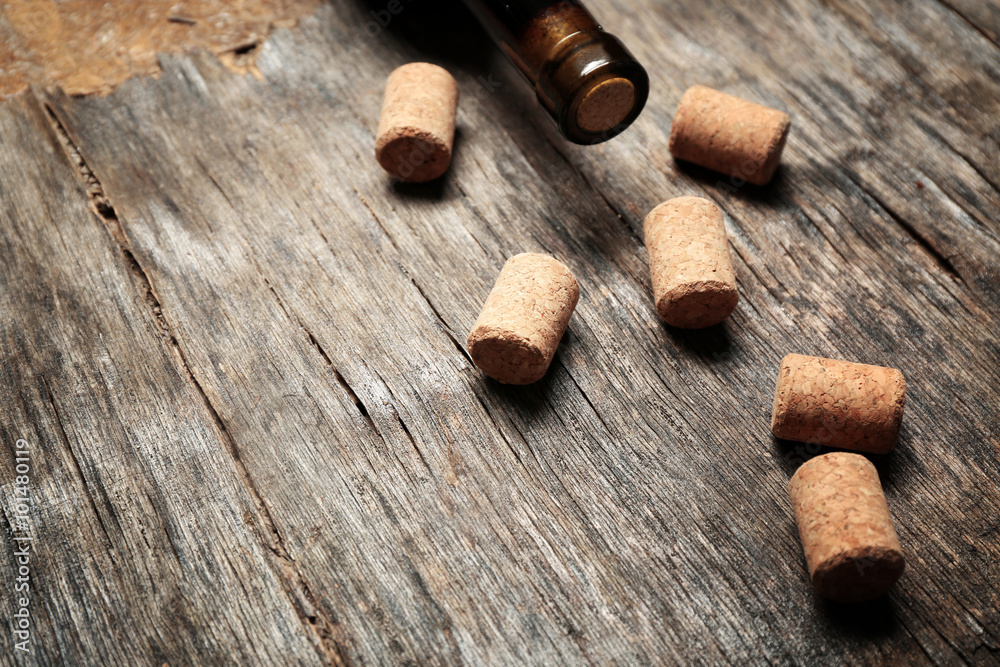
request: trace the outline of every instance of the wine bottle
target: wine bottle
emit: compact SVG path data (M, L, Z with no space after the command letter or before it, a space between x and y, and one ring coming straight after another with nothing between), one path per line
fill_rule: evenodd
M534 87L540 104L554 120L564 136L575 143L594 144L612 138L628 127L639 116L648 96L648 74L617 37L606 32L579 1L571 0L464 0L500 48Z

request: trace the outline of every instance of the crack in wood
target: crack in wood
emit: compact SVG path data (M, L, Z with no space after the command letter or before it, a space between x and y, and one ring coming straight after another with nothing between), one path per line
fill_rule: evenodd
M115 211L107 197L103 187L96 175L85 160L79 147L69 134L65 124L58 116L52 105L44 101L40 102L45 112L45 116L63 151L82 183L92 210L105 224L120 247L131 247Z
M474 365L471 357L459 342L451 327L418 282L417 282L401 264L400 269L413 285L440 323L443 331L470 365ZM398 256L402 258L402 253L395 240L386 228L380 218L356 188L354 191L362 204L367 210L387 239L396 251Z
M947 256L935 247L929 239L923 235L907 220L897 212L871 190L865 187L849 173L844 171L848 178L898 225L927 253L938 267L956 281L964 284L965 280Z
M612 202L590 179L585 172L572 161L567 154L564 153L553 139L548 132L542 131L541 133L553 149L555 153L559 155L572 171L577 174L590 190L597 194L605 205L627 229L629 236L635 239L640 247L644 247L644 241L641 236L630 223L626 214L618 209Z
M1000 185L988 176L985 171L955 146L941 133L927 123L923 122L920 118L914 117L913 122L916 126L938 141L942 145L959 158L988 185L992 188L994 192L1000 194ZM965 207L961 206L950 194L946 193L942 190L942 193L957 206L963 210L969 217L975 220L976 216L968 211ZM990 230L986 230L988 234Z
M261 43L257 41L251 41L251 42L228 49L225 52L231 53L237 56L242 56L250 54L257 50L261 45Z
M450 330L445 329L445 333L457 349L468 362L470 366L475 366L474 362L470 355L460 343Z
M471 356L461 344L449 325L420 285L409 273L404 271L404 272L440 323L442 330L455 347L471 366L475 366Z
M388 447L388 442L375 424L367 407L354 390L340 371L334 364L325 350L310 330L306 327L298 316L290 312L268 279L264 275L256 261L251 258L257 272L279 305L287 320L305 333L308 341L324 361L326 365L333 373L336 380L365 421L369 429ZM422 454L414 443L414 447L417 451L429 472L431 471ZM404 424L403 429L413 442L408 429ZM368 460L370 466L375 470L375 466ZM397 412L397 418L403 423ZM401 461L400 468L405 469Z
M784 300L772 290L771 285L764 281L762 277L743 253L738 246L734 244L730 244L731 248L743 263L764 289L767 294L773 299L778 307L783 307ZM785 287L770 270L769 272L775 278L775 282L783 288Z
M376 427L367 408L339 370L335 367L331 367L334 373L336 379L351 400L356 406L359 412L363 417L371 429L381 438L382 436Z
M50 104L42 102L51 127L71 164L84 184L92 210L108 231L143 293L157 324L176 357L183 373L195 390L212 419L231 458L241 481L253 499L267 535L273 540L261 540L275 557L283 578L299 599L292 605L304 627L309 629L318 653L328 664L340 666L350 665L351 661L343 641L339 622L321 611L315 595L290 553L265 500L241 458L238 446L226 427L224 421L194 373L178 340L165 316L159 299L148 275L134 255L115 210L98 178L90 168L80 149ZM314 610L314 614L307 614L303 604L303 599ZM316 618L318 622L308 622L307 618Z
M409 428L397 411L395 411L397 420L402 430L409 440L413 448L416 452L425 469L426 469L428 473L433 474L433 472L423 452L417 444L415 438L411 433Z
M1000 48L1000 43L996 35L992 34L974 22L964 13L947 0L937 0L941 5L955 14L970 27L995 47Z
M502 247L503 243L497 234L492 228L489 222L470 198L460 182L457 179L453 181L454 186L460 195L460 200L464 208L472 214L481 224L485 232L489 234L496 243L498 247ZM494 259L480 240L473 232L466 227L466 231L480 249L485 257L493 261ZM481 174L486 174L478 160L474 159L473 162L476 166ZM494 262L496 266L502 265L506 260L506 256L502 256L498 265Z
M475 397L482 408L484 413L490 420L494 427L496 432L507 446L517 461L526 471L531 472L519 453L514 447L512 443L494 416L487 407L481 396L477 392L473 391L470 393ZM518 430L518 434L521 435L523 442L523 436Z
M161 511L160 503L153 500L148 491L144 489L143 492L149 504L158 520L172 552L179 566L183 567L183 563L180 554L168 528L168 524L163 518L165 512Z
M614 432L607 423L604 418L596 408L591 400L581 386L573 376L566 365L558 356L556 359L565 372L586 402L592 411L599 420L608 434L613 436Z
M408 438L413 448L417 453L428 473L434 475L423 453L420 449L401 416L396 406L402 404L392 390L391 386L374 367L369 369L373 372L388 392L392 400L390 406L401 426L403 431ZM405 466L400 462L401 467L405 470Z

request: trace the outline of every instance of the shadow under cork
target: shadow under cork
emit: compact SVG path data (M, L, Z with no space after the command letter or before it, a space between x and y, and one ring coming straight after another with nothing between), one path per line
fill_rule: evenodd
M517 409L515 414L530 421L548 408L552 402L553 387L560 375L570 373L561 359L561 354L574 345L574 337L570 326L564 333L556 352L544 376L536 382L525 385L503 384L487 376L480 371L481 381L484 390L488 392L506 409Z
M674 158L674 165L678 172L687 176L705 186L714 188L718 195L723 197L734 196L773 207L779 205L782 201L781 194L788 179L786 175L788 168L783 164L779 165L771 181L766 185L760 186L752 184L742 179L734 177L682 160Z
M483 374L481 381L485 390L503 407L506 413L530 421L535 417L541 414L548 406L548 396L553 383L553 374L560 371L555 359L544 377L538 381L527 385L521 385L503 384Z
M730 360L732 351L732 343L725 322L699 329L685 329L672 326L661 321L663 329L678 347L691 352L707 363L717 363Z
M443 199L445 195L445 188L447 173L441 177L432 181L421 183L409 183L389 176L390 180L386 184L387 190L397 197L435 202Z
M863 640L872 640L887 637L896 633L901 627L896 617L894 606L889 594L868 601L855 603L845 603L830 601L815 595L815 603L819 616L827 621L828 629L840 635Z
M883 488L893 483L893 477L899 465L894 453L904 442L904 435L902 432L895 450L885 454L875 454L842 448L832 447L781 439L771 436L772 442L772 448L784 471L790 480L801 465L815 457L836 452L842 452L859 455L868 459L875 466L881 484Z

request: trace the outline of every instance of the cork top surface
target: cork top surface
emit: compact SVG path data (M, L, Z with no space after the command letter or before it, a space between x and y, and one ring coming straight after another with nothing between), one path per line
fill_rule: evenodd
M544 376L579 298L579 285L569 269L552 257L534 252L512 256L505 264L468 338L468 347L476 365L493 378L508 384L525 384L536 381Z
M458 97L458 86L453 76L441 66L423 62L413 62L398 67L388 76L377 132L375 150L377 162L392 176L408 182L425 182L440 177L450 166L453 148Z
M416 85L422 86L435 87L448 82L454 82L452 75L444 68L436 64L425 62L411 62L399 66L392 71L389 78L401 81L411 82Z
M636 100L636 92L634 84L627 79L615 77L601 82L589 90L581 101L577 111L577 123L581 129L593 133L602 133L616 127L624 121L632 110Z
M851 602L874 598L888 590L902 573L905 563L875 466L861 455L844 452L834 452L813 458L798 469L789 484L789 491L813 584L821 595L830 599Z
M653 209L644 221L644 238L648 253L657 312L670 325L685 328L699 328L719 323L732 312L738 301L735 273L732 266L722 212L714 203L701 197L683 196L666 201Z

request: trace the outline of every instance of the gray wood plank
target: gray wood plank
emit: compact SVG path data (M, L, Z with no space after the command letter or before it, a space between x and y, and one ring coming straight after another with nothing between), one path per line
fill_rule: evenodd
M536 108L532 95L459 6L409 7L376 37L358 37L373 3L333 1L292 31L277 30L257 59L262 79L237 77L207 55L164 58L160 80L134 79L106 99L40 95L91 172L107 230L92 261L126 276L169 364L214 440L211 452L233 469L242 495L261 504L255 545L276 550L268 565L285 584L316 650L302 659L363 664L541 664L990 662L1000 646L1000 596L996 583L998 487L997 189L1000 167L990 149L999 97L988 39L943 4L781 3L767 6L593 1L593 10L652 67L654 94L637 125L611 143L582 149L563 142ZM792 351L898 366L910 387L902 443L878 464L910 564L890 596L861 608L822 603L810 591L785 489L789 475L813 449L772 439L768 431L770 400L779 358ZM568 264L582 283L581 301L549 376L530 388L505 387L483 378L464 354L464 338L506 256L532 250L552 253ZM640 223L651 206L682 193L707 195L725 209L743 301L729 322L702 333L663 327L652 306ZM666 149L671 115L686 85L703 83L789 110L794 126L779 179L770 188L735 187L713 174L673 162ZM427 58L451 68L461 83L460 132L453 169L441 182L420 187L393 185L371 157L382 85L393 66ZM221 656L229 645L201 628L213 620L197 616L195 637ZM107 467L99 442L79 442L97 475ZM164 640L164 661L193 655L181 637ZM30 106L4 108L13 123L38 116ZM244 614L266 625L270 608L256 604ZM36 376L46 365L29 355L23 374ZM144 385L134 395L145 403L158 390ZM153 448L112 434L119 447ZM95 593L82 591L73 604L93 604ZM38 409L29 393L13 409ZM218 558L219 547L206 543L202 559ZM69 644L64 660L87 655Z
M0 423L2 492L5 521L4 557L0 562L4 592L3 664L136 664L234 662L316 662L317 656L306 631L288 570L295 569L276 555L256 496L246 487L245 471L231 457L212 415L150 304L156 302L134 261L119 249L98 217L88 210L86 193L67 159L41 105L23 96L5 102L0 113L0 199L4 202L0 217L0 331L4 401ZM19 438L29 443L30 530L16 533L31 536L28 590L32 626L27 656L13 647L14 582L19 562L15 557L15 443Z

